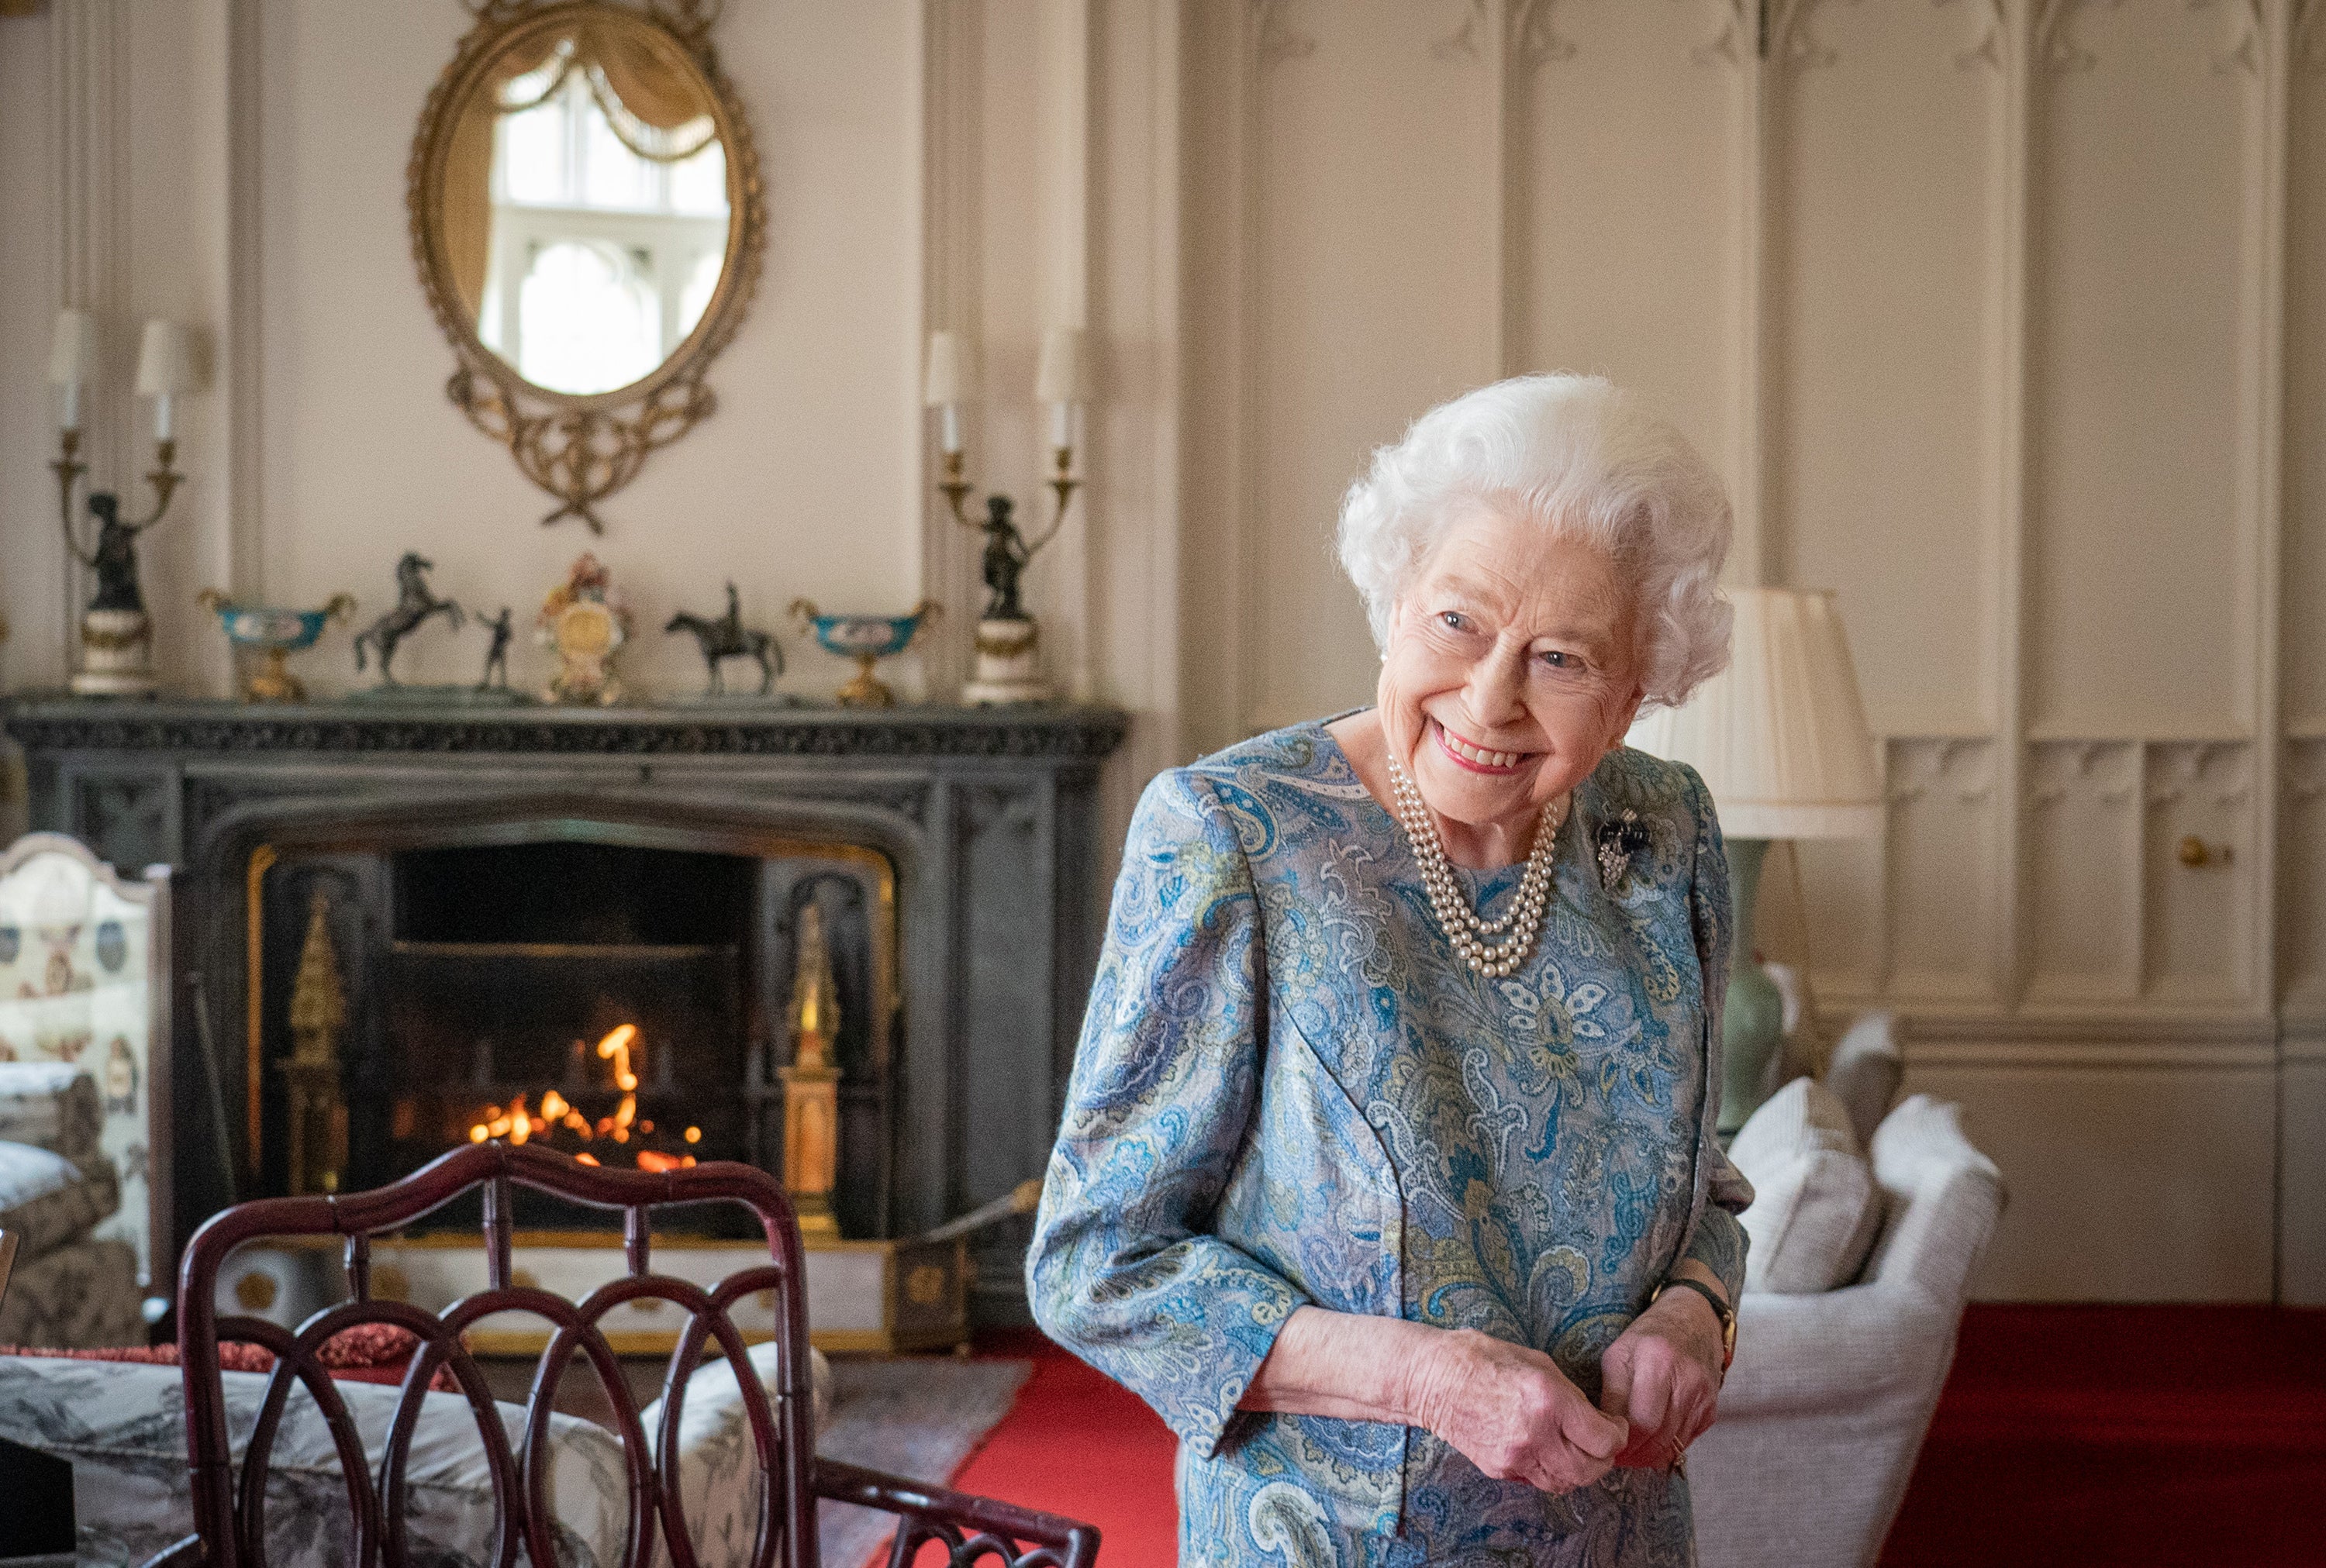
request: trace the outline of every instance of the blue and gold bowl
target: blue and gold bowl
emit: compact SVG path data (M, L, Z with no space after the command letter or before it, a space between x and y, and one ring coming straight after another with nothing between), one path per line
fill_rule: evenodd
M305 688L287 671L286 654L312 646L330 619L344 617L357 607L352 596L339 593L321 609L305 610L235 605L216 589L207 589L198 596L198 603L217 615L227 637L236 645L264 650L265 661L245 682L244 700L259 702L303 700Z
M877 660L904 652L925 623L941 613L937 602L925 599L904 616L823 615L810 600L795 599L790 611L808 627L818 645L837 656L855 658L859 666L857 674L836 691L836 700L843 706L887 707L894 705L894 692L871 673Z

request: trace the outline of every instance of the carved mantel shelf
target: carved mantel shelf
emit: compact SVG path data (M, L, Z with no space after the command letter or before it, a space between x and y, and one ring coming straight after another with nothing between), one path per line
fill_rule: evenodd
M674 705L613 708L476 707L421 701L357 700L266 707L205 700L125 702L33 696L0 702L0 728L31 753L118 752L553 755L619 757L705 756L871 758L1101 760L1114 750L1126 734L1127 714L1092 705L977 709L933 706L866 710L813 706Z

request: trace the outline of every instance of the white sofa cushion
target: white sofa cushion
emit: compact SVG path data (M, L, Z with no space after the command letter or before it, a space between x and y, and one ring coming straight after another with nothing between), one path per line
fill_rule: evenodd
M1750 1242L1745 1290L1791 1294L1823 1293L1852 1281L1863 1266L1880 1223L1883 1208L1871 1168L1858 1146L1847 1109L1836 1096L1811 1079L1793 1080L1761 1106L1738 1132L1729 1152L1731 1160L1753 1184L1756 1198L1742 1217Z

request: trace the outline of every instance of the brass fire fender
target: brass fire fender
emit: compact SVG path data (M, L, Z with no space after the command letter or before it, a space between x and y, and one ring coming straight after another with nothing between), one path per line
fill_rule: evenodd
M837 861L867 870L874 893L870 926L872 1004L877 1011L872 1043L878 1080L887 1083L892 1072L895 1022L900 1005L895 877L893 866L880 851L857 843L746 836L732 841L740 847L725 852L748 854L762 859L799 858ZM247 863L246 885L247 930L247 1191L256 1192L261 1174L262 1102L264 1027L264 879L280 858L275 845L262 844L254 849ZM308 848L346 849L352 846L320 843Z

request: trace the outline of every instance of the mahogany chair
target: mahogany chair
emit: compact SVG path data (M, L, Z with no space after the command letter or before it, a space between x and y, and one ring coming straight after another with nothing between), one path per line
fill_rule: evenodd
M554 1391L577 1352L592 1363L610 1401L629 1488L622 1568L649 1568L659 1523L673 1568L701 1568L679 1504L680 1424L688 1376L712 1341L736 1368L762 1489L751 1568L817 1568L816 1499L833 1498L898 1515L889 1563L903 1568L934 1541L951 1568L1091 1568L1100 1539L1093 1526L814 1457L802 1247L793 1210L777 1180L749 1164L715 1161L659 1174L587 1166L544 1147L491 1142L458 1148L396 1183L368 1192L250 1201L215 1215L191 1239L180 1278L179 1331L196 1530L145 1568L264 1568L267 1463L293 1382L306 1388L330 1427L352 1515L356 1568L406 1568L405 1470L422 1402L439 1368L448 1368L474 1415L493 1481L492 1564L512 1568L521 1542L530 1564L556 1564L545 1478ZM511 1183L623 1213L628 1272L576 1302L512 1283ZM436 1313L370 1294L371 1238L397 1229L480 1187L489 1288ZM258 1238L341 1235L352 1300L315 1313L296 1332L257 1318L216 1316L218 1271L234 1248ZM719 1200L741 1203L755 1211L768 1239L768 1263L733 1274L712 1290L650 1272L649 1210L657 1205ZM341 1331L364 1322L401 1325L421 1341L403 1379L377 1475L368 1465L362 1438L315 1352ZM689 1313L664 1377L659 1442L650 1454L639 1409L599 1323L619 1303L658 1296ZM521 1450L513 1451L481 1370L464 1347L462 1331L495 1313L534 1313L555 1326L531 1382ZM237 1479L229 1444L219 1354L222 1340L257 1343L276 1357ZM773 1291L779 1350L772 1406L727 1309L756 1291Z

